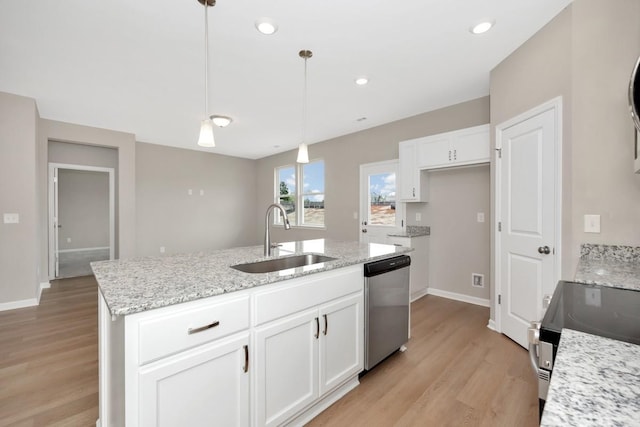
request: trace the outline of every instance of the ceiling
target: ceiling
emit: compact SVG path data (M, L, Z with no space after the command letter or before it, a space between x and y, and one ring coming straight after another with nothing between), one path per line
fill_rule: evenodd
M568 5L571 0L406 0L398 1L356 0L220 0L209 10L209 114L230 115L235 122L225 128L215 128L216 148L202 149L196 145L201 121L204 117L204 7L196 0L120 0L98 1L76 0L0 1L0 90L34 98L44 118L134 133L138 141L255 159L295 148L301 142L304 75L304 60L297 55L300 49L311 49L314 56L308 60L308 119L305 139L311 144L489 94L489 71ZM279 30L268 37L255 30L255 21L264 16L277 22ZM495 20L495 28L482 35L472 35L468 28L483 20ZM364 74L371 80L367 86L356 86L353 79Z

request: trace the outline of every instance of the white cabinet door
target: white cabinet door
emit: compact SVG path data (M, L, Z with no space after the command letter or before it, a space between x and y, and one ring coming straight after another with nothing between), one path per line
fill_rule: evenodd
M249 376L247 360L248 355L249 333L243 333L233 338L216 341L145 366L139 369L140 393L140 426L205 426L216 425L249 426Z
M416 190L416 181L420 182L416 178L416 174L419 170L416 165L416 156L417 152L415 142L411 141L399 142L399 177L398 181L401 201L415 201L419 195L419 188L417 193Z
M364 339L363 310L364 300L363 293L361 292L322 306L319 310L321 330L320 349L320 391L321 395L337 386L363 369L364 363Z
M437 167L448 166L450 162L450 136L447 134L424 138L417 143L417 151L418 167L421 169L428 169Z
M318 346L320 327L317 308L313 308L270 323L256 330L256 367L257 375L255 395L256 426L274 426L280 424L317 399L319 395L318 378Z
M490 161L489 144L489 129L488 125L484 125L460 131L455 133L451 145L453 150L452 159L453 163L462 164L481 163Z

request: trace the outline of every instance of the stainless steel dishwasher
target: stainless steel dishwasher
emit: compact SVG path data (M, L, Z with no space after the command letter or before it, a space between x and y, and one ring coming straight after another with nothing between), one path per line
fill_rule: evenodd
M410 280L409 267L412 260L409 256L404 255L369 263L364 265L365 287L365 369L369 370L384 359L402 347L408 341L409 329L410 290L409 288Z

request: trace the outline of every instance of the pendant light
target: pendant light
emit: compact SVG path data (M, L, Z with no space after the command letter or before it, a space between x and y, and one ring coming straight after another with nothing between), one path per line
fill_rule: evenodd
M299 52L299 56L304 59L304 83L303 102L302 133L302 142L300 143L298 148L297 163L309 163L308 148L306 142L306 133L307 111L307 60L313 56L312 51L308 50L302 50Z
M204 81L205 83L205 91L204 95L205 99L205 115L206 119L201 122L200 134L199 136L198 145L204 147L215 147L215 142L213 132L213 124L208 112L208 18L207 7L209 6L213 7L216 3L216 0L198 0L198 2L204 5L205 29L205 65L204 69L205 77Z

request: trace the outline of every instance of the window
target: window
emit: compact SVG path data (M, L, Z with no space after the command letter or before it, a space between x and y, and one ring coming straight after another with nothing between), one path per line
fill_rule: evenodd
M301 164L276 168L275 173L275 187L276 201L284 206L291 226L324 227L325 198L324 177L324 160L317 160L306 164ZM282 224L281 216L276 214L275 223Z

